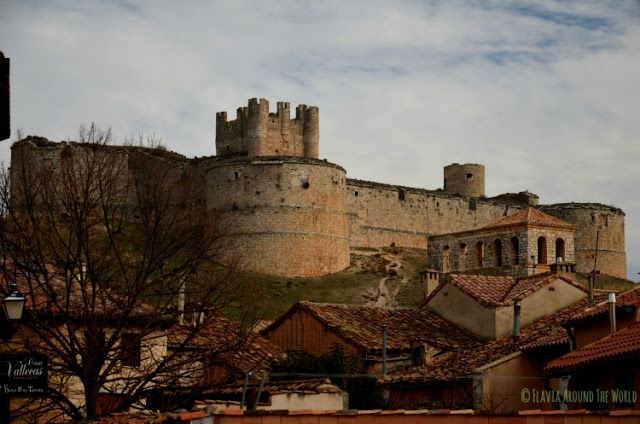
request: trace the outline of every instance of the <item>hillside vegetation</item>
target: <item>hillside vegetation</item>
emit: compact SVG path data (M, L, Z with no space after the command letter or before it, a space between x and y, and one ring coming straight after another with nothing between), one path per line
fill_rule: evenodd
M612 276L604 274L597 274L595 288L596 289L621 292L634 288L637 285L633 281ZM584 273L577 273L576 276L577 281L587 287L589 286L589 278L590 274Z
M297 301L304 300L327 303L366 304L382 306L404 306L409 307L418 306L424 299L419 276L419 271L424 268L425 250L388 247L379 249L364 248L353 250L351 254L351 266L340 272L320 277L302 278L288 278L252 273L240 273L238 277L239 281L254 284L260 288L258 307L262 319L275 319L287 310Z
M300 278L289 278L253 273L239 273L238 279L241 284L259 288L257 305L260 319L272 320L284 313L297 301L305 300L326 303L363 304L392 307L412 307L419 306L424 298L419 272L425 268L425 250L394 247L376 248L361 248L351 251L351 266L340 272L320 277ZM636 287L632 281L599 273L596 283L596 289L623 291ZM588 287L588 274L579 273L575 276L577 281Z

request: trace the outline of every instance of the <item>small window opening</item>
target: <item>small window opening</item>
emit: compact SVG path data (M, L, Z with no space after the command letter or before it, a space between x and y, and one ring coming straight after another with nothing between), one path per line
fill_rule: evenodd
M493 260L494 266L498 267L502 267L503 266L502 259L502 243L500 239L496 239L493 243Z
M236 180L237 179L239 178L239 172L235 171L237 172L234 172L234 176Z
M451 271L450 266L450 248L447 244L447 246L444 246L442 253L442 271L446 273Z
M519 240L518 237L515 236L511 238L511 249L512 263L515 265L519 265L520 263Z
M537 242L538 246L538 264L547 264L547 246L545 237L539 237Z
M561 263L565 261L566 260L565 253L565 243L563 239L559 237L556 241L556 261L557 263Z
M466 179L469 180L473 178L473 174L469 173L466 174Z
M484 249L484 245L482 241L478 241L476 245L476 265L479 269L483 267Z
M310 183L308 181L304 181L302 185L303 189L308 189L310 187Z
M424 345L420 345L414 344L414 346L412 346L411 357L412 355L412 362L414 366L421 366L425 365L426 349Z
M359 194L358 191L354 191L354 196L357 197L358 197Z
M141 361L141 338L139 334L133 333L125 333L121 335L120 346L120 354L119 356L122 366L131 366L135 367L140 365Z
M401 189L399 189L398 194L398 196L399 200L404 201L405 199L405 191Z
M463 243L460 244L459 249L459 264L458 268L461 272L462 271L466 269L467 255L467 244L463 242Z

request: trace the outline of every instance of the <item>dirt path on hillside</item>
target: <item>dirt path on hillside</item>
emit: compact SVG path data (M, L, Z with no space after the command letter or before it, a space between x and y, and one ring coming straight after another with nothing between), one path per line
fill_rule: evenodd
M368 300L367 304L374 306L385 307L392 307L397 305L396 298L401 288L409 282L409 278L406 274L406 265L398 253L381 250L377 252L358 252L368 256L376 256L384 261L384 276L380 278L377 289L366 294L365 296ZM389 287L387 283L390 278L395 276L400 277L400 282L394 287Z

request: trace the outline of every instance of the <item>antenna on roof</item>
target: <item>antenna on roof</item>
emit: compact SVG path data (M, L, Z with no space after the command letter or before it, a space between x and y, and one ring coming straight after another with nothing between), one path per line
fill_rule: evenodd
M595 251L594 262L594 266L591 277L589 281L589 302L592 306L594 302L594 294L593 294L595 287L596 283L597 265L598 252L599 242L599 236L600 228L598 225L596 233Z

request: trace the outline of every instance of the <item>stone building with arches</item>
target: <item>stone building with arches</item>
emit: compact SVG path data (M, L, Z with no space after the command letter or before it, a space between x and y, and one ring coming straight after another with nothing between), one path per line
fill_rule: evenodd
M546 214L535 208L527 208L489 225L478 229L433 236L428 239L428 268L446 273L452 272L457 273L465 272L497 273L513 275L529 275L549 271L552 264L575 264L574 245L576 226L560 219Z
M537 265L537 270L561 257L564 262L575 262L577 272L590 272L596 264L602 273L623 278L627 276L625 244L625 213L617 207L595 203L540 204L538 195L525 191L487 196L485 189L485 166L473 163L453 163L444 167L442 186L437 188L408 187L350 178L345 168L321 158L319 108L302 104L293 109L289 102L278 102L275 111L270 111L268 100L253 98L237 109L235 119L224 111L216 113L215 155L191 158L156 147L103 145L121 169L119 176L122 184L133 181L149 163L170 173L166 189L191 196L183 202L211 225L224 230L229 242L224 258L242 270L292 278L319 276L339 272L350 265L350 252L356 248L378 248L387 246L426 249L430 252L428 266L437 269L457 270L486 269L497 266ZM29 136L12 144L11 175L18 176L28 168L42 168L53 179L67 156L97 147L86 143L70 141L56 142L37 136Z

